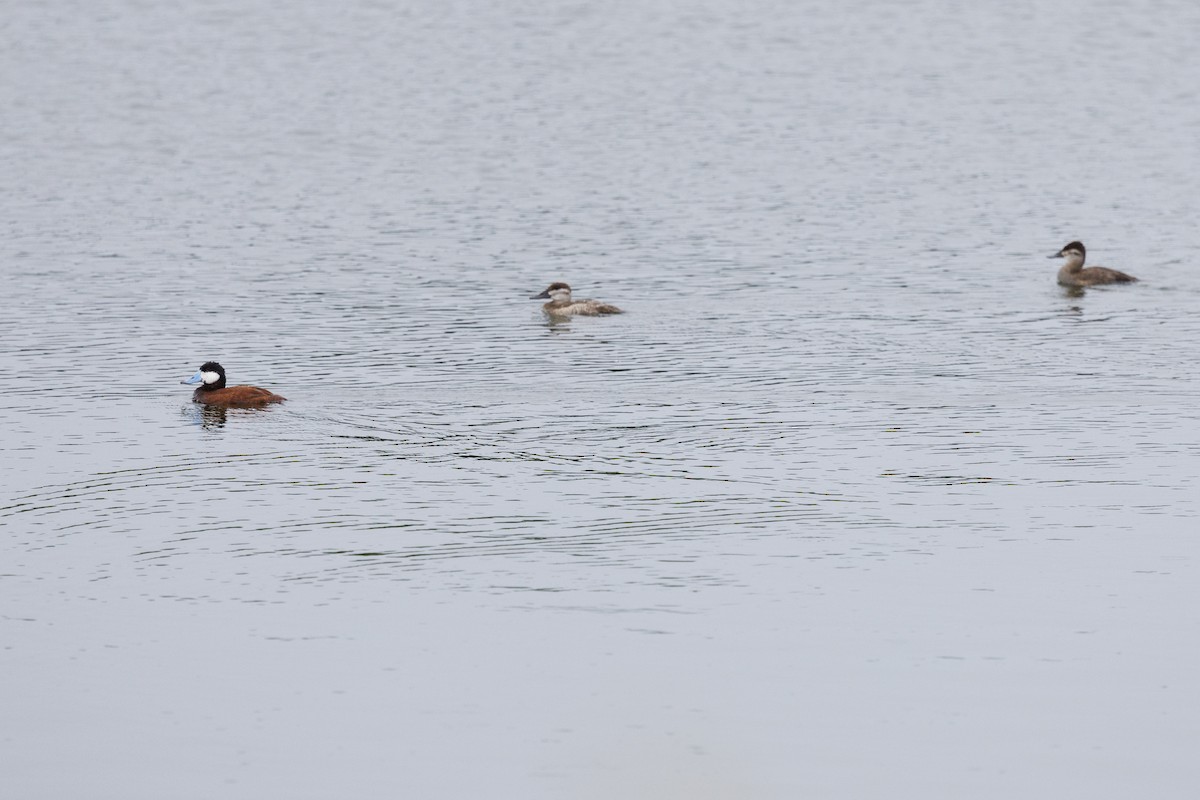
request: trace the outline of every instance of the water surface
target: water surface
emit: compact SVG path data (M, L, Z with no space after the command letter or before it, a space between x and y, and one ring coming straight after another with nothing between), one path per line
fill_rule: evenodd
M956 9L941 3L325 3L57 3L8 8L0 67L0 269L6 296L0 322L0 621L5 785L21 798L632 797L1189 797L1200 775L1194 764L1200 361L1196 5L1087 3ZM178 382L207 359L290 400L266 411L204 411ZM1094 260L1141 276L1142 283L1072 294L1056 286L1049 254L1079 237ZM554 279L628 310L623 316L550 323L528 298Z

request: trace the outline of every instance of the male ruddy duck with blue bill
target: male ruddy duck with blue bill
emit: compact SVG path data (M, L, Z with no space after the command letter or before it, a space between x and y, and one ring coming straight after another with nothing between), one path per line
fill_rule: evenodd
M591 316L623 313L621 309L609 304L590 299L580 300L572 300L570 286L562 282L554 282L540 294L534 295L529 299L547 299L551 301L543 305L543 311L549 316Z
M1060 285L1074 288L1117 283L1135 282L1139 279L1120 271L1105 267L1083 267L1086 256L1086 249L1080 241L1074 241L1064 246L1060 251L1048 258L1066 258L1066 263L1058 270L1057 281Z
M223 367L218 363L209 361L203 364L195 374L181 383L190 385L200 384L193 394L193 402L228 408L252 408L282 402L286 399L265 389L248 385L226 386L226 376Z

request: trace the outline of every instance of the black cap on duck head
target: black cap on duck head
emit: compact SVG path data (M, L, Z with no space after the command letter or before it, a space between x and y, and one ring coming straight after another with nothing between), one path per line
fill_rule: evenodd
M188 384L202 384L202 388L209 389L215 389L224 388L226 384L226 378L224 369L219 363L212 361L204 363L193 376L181 383Z
M539 294L533 296L529 299L550 299L556 293L565 291L569 295L571 291L570 286L563 282L553 282L544 290Z
M1072 251L1078 252L1081 257L1086 257L1086 251L1084 245L1079 241L1072 241L1066 245L1057 253L1049 257L1054 258L1064 257Z

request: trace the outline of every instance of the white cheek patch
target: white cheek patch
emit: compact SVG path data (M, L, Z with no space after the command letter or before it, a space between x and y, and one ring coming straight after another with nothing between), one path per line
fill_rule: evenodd
M219 373L210 371L201 372L202 383L206 385L214 383L218 381L220 377Z

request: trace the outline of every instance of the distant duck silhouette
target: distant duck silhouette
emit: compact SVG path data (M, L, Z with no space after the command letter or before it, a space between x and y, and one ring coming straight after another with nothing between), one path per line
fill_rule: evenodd
M623 311L615 306L591 299L573 300L570 286L562 282L554 282L545 290L539 294L532 296L531 299L550 299L542 307L545 313L551 316L591 316L623 313Z
M1073 241L1049 258L1065 258L1066 262L1057 272L1057 280L1060 285L1071 287L1082 287L1107 284L1136 282L1137 278L1120 271L1104 267L1083 267L1086 256L1086 249L1080 241Z
M249 408L282 402L286 399L263 388L245 385L227 387L225 371L219 363L210 361L203 364L193 376L181 382L188 385L200 384L193 394L193 402L228 408Z

